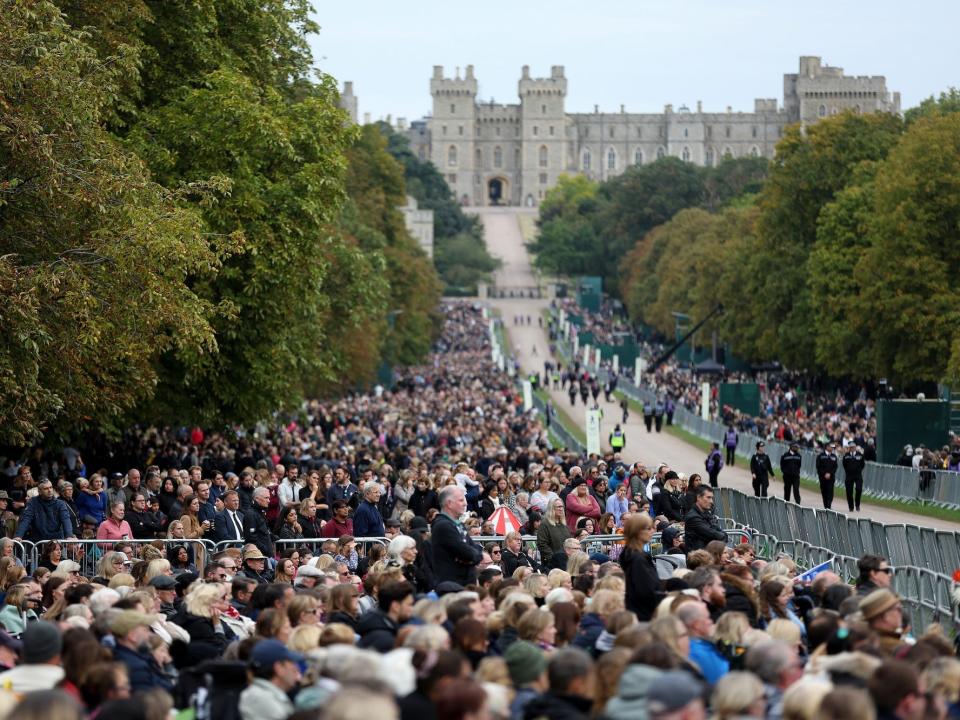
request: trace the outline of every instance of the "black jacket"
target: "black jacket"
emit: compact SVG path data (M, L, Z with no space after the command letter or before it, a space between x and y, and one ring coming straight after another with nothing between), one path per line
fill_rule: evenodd
M818 455L816 462L816 470L819 478L823 479L825 474L829 473L831 476L830 481L835 480L836 471L838 466L838 460L835 454L824 451Z
M655 510L656 515L662 515L668 518L672 522L681 522L683 519L683 495L678 492L674 493L664 489L655 498L656 507Z
M373 649L384 654L394 649L398 627L395 622L380 609L373 609L362 615L357 625L357 633L361 636L357 647Z
M851 480L862 478L865 462L864 457L859 451L845 455L842 462L845 473L846 479Z
M769 478L775 476L769 456L764 453L762 454L758 452L752 456L750 464L751 473L756 476L757 481L761 483L768 482Z
M555 694L552 690L548 692L530 701L524 708L524 720L587 720L592 706L592 700L577 696Z
M418 489L415 489L408 503L408 508L418 516L425 517L428 509L433 508L440 509L437 492L429 488L426 492L422 492Z
M625 598L625 607L636 614L640 622L647 622L651 620L657 606L664 596L662 589L662 584L651 556L647 553L626 548L620 556L620 564L624 572L626 585Z
M255 504L250 510L244 513L244 542L255 544L262 553L269 557L275 557L275 549L273 539L266 516L265 511Z
M800 476L802 463L802 457L799 452L794 452L789 450L781 456L780 463L780 469L784 477L789 477L794 478Z
M469 537L465 529L444 513L440 513L433 522L431 538L434 578L436 583L450 581L465 585L470 584L476 577L476 565L482 560L482 548Z
M147 512L139 512L130 510L125 513L124 519L130 524L134 539L147 539L156 538L162 529L157 522L153 513Z
M716 540L726 541L726 535L720 527L719 519L712 512L702 513L698 508L693 507L684 518L685 527L684 531L685 539L685 548L688 553L703 548L710 542Z
M185 606L181 606L173 622L191 635L189 644L179 644L180 650L172 649L175 656L175 664L178 669L194 666L206 660L216 660L221 658L228 645L237 638L225 623L221 623L222 633L216 632L211 619L194 615L188 612Z
M236 539L236 527L227 510L223 510L215 515L214 522L214 538L216 542L220 542L232 540L242 544L246 531L245 514L239 510L235 512L240 525L240 540Z
M520 553L515 554L504 546L501 552L501 567L504 578L510 578L518 567L530 567L536 570L536 565L526 553L521 549Z

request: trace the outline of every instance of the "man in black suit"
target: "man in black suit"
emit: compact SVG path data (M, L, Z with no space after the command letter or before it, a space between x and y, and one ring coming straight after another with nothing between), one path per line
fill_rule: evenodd
M241 546L244 539L244 514L239 511L240 499L237 491L229 490L223 496L224 510L216 514L214 520L214 537L216 542L231 541L236 541L236 546Z
M266 516L266 510L269 504L269 490L262 486L255 489L253 493L253 504L250 510L244 514L244 542L253 543L266 557L271 558L275 556L275 549L273 539Z
M481 561L483 553L482 548L472 540L459 519L466 510L467 503L464 489L457 485L448 485L441 489L439 496L441 511L433 522L431 536L435 583L450 581L466 586L476 579L476 565Z

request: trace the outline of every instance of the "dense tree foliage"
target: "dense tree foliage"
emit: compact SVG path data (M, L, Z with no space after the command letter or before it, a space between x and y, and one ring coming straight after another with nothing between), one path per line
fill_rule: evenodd
M4 328L17 339L0 354L3 441L22 442L38 435L48 423L65 433L88 426L103 428L138 417L186 423L252 422L295 404L304 393L346 386L370 379L383 354L402 363L420 359L429 348L439 287L433 267L408 235L396 210L405 193L403 173L379 136L350 127L331 77L313 73L306 35L316 30L307 0L58 0L0 1L0 238Z
M779 145L770 176L752 206L736 204L716 214L689 208L654 229L626 256L624 296L632 316L668 333L673 329L672 310L679 310L699 319L720 302L727 310L714 324L737 355L753 360L780 360L791 368L857 379L887 377L899 384L924 381L960 382L960 291L955 280L960 273L960 113L950 111L950 95L928 106L907 125L895 116L846 114L830 118L804 130L789 129Z
M477 282L489 279L490 274L499 267L500 261L489 255L483 236L483 229L477 217L465 214L454 198L444 177L432 163L418 159L410 149L407 138L395 132L388 123L381 122L376 125L386 139L388 150L403 166L407 192L416 199L420 208L432 210L434 214L434 260L437 271L449 291L456 289L475 294Z
M602 275L607 292L618 293L623 260L639 240L655 227L665 222L685 208L703 207L716 211L734 199L758 190L767 172L767 161L761 158L728 159L715 168L701 168L674 158L665 158L648 165L630 167L619 176L598 184L581 177L563 178L548 193L541 207L538 238L532 248L537 255L537 265L547 272L564 275Z

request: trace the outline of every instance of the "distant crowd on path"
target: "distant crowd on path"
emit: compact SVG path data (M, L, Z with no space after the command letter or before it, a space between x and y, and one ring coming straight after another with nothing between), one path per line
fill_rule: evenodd
M844 452L849 448L859 447L867 462L876 461L876 406L865 385L840 387L833 391L804 388L806 381L798 376L783 372L765 373L761 386L761 412L759 416L751 416L728 406L719 407L716 385L711 389L710 410L725 424L740 432L752 434L764 439L797 444L800 448L824 450L832 443ZM603 302L599 312L591 312L580 307L572 297L552 301L552 308L574 314L584 319L581 326L572 325L574 332L591 332L596 343L618 345L626 337L637 343L648 362L664 352L666 345L648 342L628 324L608 300ZM654 390L664 403L671 402L698 414L701 406L701 383L695 375L681 369L675 355L661 365L653 374L642 379L644 385ZM960 436L955 436L949 444L939 448L905 446L897 464L915 468L960 472ZM755 380L741 373L726 373L725 380L732 382ZM620 367L623 376L633 380L634 367ZM558 329L555 322L550 324L551 337L558 338Z
M731 544L714 509L713 488L697 474L626 459L627 450L588 457L549 449L536 411L526 412L512 382L491 363L487 325L479 307L459 302L444 307L445 324L429 364L405 371L395 387L308 406L305 415L273 428L231 434L148 429L129 434L114 450L128 468L86 474L84 454L36 448L9 479L0 504L9 531L0 548L0 719L166 720L174 710L219 720L520 719L866 718L960 718L960 663L943 627L915 628L893 582L895 571L882 556L864 555L855 586L828 570L805 576L788 555L759 559L751 544Z

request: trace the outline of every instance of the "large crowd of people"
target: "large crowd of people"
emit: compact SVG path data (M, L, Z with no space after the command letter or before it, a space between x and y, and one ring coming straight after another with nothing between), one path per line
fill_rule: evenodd
M752 415L719 402L716 384L712 385L710 401L711 411L720 421L738 431L810 449L827 448L832 442L842 449L859 447L868 461L876 460L876 401L865 384L844 384L828 389L820 387L816 380L777 369L767 369L755 375L726 371L723 379L728 382L758 382L760 393L760 414ZM588 332L593 339L591 344L620 345L627 341L637 344L648 365L666 351L668 346L651 340L631 327L611 302L605 300L597 312L581 308L573 297L553 300L553 310L562 310L581 319L581 324L570 323L570 343L581 333ZM701 378L690 371L688 358L682 361L673 355L640 379L642 384L657 393L664 403L673 403L698 414L701 406ZM899 464L960 471L960 437L955 437L953 443L942 448L906 447ZM633 366L621 366L618 373L635 382ZM550 326L551 337L559 339L559 331L555 319Z
M163 720L179 710L197 718L257 720L391 720L579 719L888 718L960 718L960 661L944 627L916 628L892 586L893 570L884 557L864 555L855 586L827 569L805 575L787 555L760 559L751 544L730 544L713 507L713 489L696 474L613 453L587 457L551 449L536 411L525 412L513 382L491 361L488 324L479 305L451 303L429 363L404 370L394 386L329 402L314 402L274 426L213 432L196 429L136 428L114 445L34 451L8 465L0 495L5 532L0 547L0 718Z

